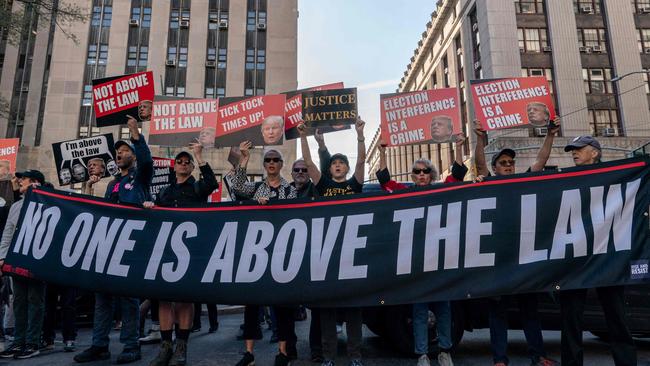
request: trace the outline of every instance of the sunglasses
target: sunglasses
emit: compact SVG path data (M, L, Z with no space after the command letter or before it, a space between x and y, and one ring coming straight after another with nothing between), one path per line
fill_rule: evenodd
M498 162L499 165L502 166L506 167L507 166L514 166L515 164L515 160L503 160Z
M179 165L190 165L192 162L188 160L176 160L176 162L175 163Z
M306 168L293 168L293 172L298 173L307 173L308 171L308 169Z
M264 162L267 163L273 162L276 163L284 161L280 158L264 158Z
M412 171L412 173L417 175L418 174L424 173L425 174L429 174L431 173L431 169L429 168L420 169L414 168Z

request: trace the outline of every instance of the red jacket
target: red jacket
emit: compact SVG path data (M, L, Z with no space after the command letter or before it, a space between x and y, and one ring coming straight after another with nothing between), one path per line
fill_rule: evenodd
M393 191L409 188L409 186L395 181L390 178L390 174L387 169L380 170L376 172L377 179L378 179L383 190L389 192L395 192ZM444 183L450 183L463 181L468 169L465 165L460 165L454 162L451 169L452 173L445 179Z

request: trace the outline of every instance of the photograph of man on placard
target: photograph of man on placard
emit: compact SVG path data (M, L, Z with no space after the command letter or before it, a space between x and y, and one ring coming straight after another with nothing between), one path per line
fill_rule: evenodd
M70 169L66 168L62 168L59 173L60 184L62 185L66 185L70 184L72 179L72 175Z
M93 158L88 161L88 172L90 176L96 176L100 177L100 178L104 176L106 168L105 165L104 160L100 158Z
M526 105L526 109L528 121L532 126L537 127L544 127L549 126L550 112L547 105L543 103L539 102L532 102Z
M151 100L141 100L138 106L138 115L139 119L141 122L150 121L151 119L153 103Z
M216 134L216 128L214 127L205 127L200 131L198 139L199 142L202 146L204 148L214 147L214 143Z
M11 162L8 160L0 160L0 180L5 179L10 175L11 171Z
M452 140L453 130L453 125L452 118L448 116L436 116L432 119L431 128L431 138L434 143L440 143L449 142Z
M81 163L77 163L73 165L72 166L72 175L74 179L78 182L82 182L86 180L86 169Z
M265 145L276 145L282 140L284 132L284 120L282 116L269 116L262 121L261 128L262 134Z

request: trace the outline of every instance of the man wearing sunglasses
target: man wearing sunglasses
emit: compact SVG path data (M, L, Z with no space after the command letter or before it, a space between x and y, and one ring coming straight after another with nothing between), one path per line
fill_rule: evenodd
M180 207L200 203L205 203L212 192L219 187L211 166L202 157L203 145L198 142L190 144L191 154L186 151L182 151L176 155L174 167L175 178L172 182L158 194L155 202L147 201L142 205L146 208L152 208L156 206L167 207ZM158 310L160 326L160 333L162 340L159 354L150 362L150 366L186 365L188 340L194 317L194 303L187 303L160 301ZM178 324L176 331L176 347L174 351L172 341L172 332L174 323ZM192 175L196 163L199 167L201 178L197 181Z
M507 310L509 303L516 299L519 307L522 327L525 335L532 365L545 366L557 365L557 362L547 358L544 347L540 321L538 313L538 299L537 294L520 294L516 295L502 296L489 299L489 315L490 337L494 366L508 366L509 360L506 354L507 348L507 333L508 329ZM516 151L505 147L492 156L491 162L492 170L496 176L504 176L516 174L515 163ZM487 167L484 150L488 136L478 120L474 120L474 129L477 139L475 154L475 160L478 176L477 181L482 181L484 177L491 175ZM560 118L556 116L552 126L548 131L534 163L527 171L538 172L543 170L550 155L554 138L560 129Z

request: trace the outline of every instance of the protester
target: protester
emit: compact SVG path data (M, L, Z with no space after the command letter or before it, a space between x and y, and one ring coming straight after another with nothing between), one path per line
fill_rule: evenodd
M0 357L22 359L30 358L39 354L39 348L44 312L45 290L45 282L20 276L14 276L13 281L13 290L14 296L13 305L15 320L14 342L1 353ZM21 199L15 202L10 208L0 243L0 269L3 265L16 230L20 213L24 200ZM44 174L37 170L28 170L16 173L18 180L20 194L24 195L30 187L37 187L45 184Z
M239 145L241 156L239 166L235 167L235 172L232 178L232 189L238 194L266 205L270 200L292 199L297 197L297 192L295 187L291 185L280 175L283 164L283 158L279 151L271 149L266 151L263 157L263 164L267 177L261 182L247 182L246 170L250 155L251 142L245 141ZM290 364L290 357L287 345L287 341L295 337L294 322L293 316L295 307L276 306L275 311L277 320L279 352L275 359L274 366L285 366ZM247 366L256 364L253 353L255 339L262 339L261 330L259 326L259 305L246 305L244 319L244 336L246 352L236 366Z
M284 133L284 120L282 116L276 116L269 116L263 120L261 126L261 130L264 142L264 145L277 145L283 137Z
M355 125L357 136L357 160L353 177L347 180L347 175L350 169L347 156L339 153L331 156L329 170L331 177L321 173L312 160L306 136L307 132L304 122L297 126L300 134L302 154L308 169L309 176L314 184L319 195L326 197L361 193L363 186L365 171L364 167L366 155L365 146L365 140L363 132L365 122L358 118ZM334 366L334 362L337 352L337 334L336 330L337 308L320 308L323 359L322 366ZM342 309L345 314L347 339L348 354L351 359L350 366L362 366L361 355L361 339L362 317L361 308L354 307Z
M162 190L158 195L155 202L147 201L142 205L146 208L152 208L156 206L165 207L181 207L194 204L207 202L209 196L218 186L214 173L208 163L203 160L202 153L203 147L199 142L190 144L192 154L182 151L176 155L174 167L175 177L171 184ZM160 324L160 332L162 339L160 352L149 366L174 366L185 365L187 361L187 348L190 331L194 318L194 307L193 303L159 301L158 313ZM176 332L176 347L174 351L172 341L172 333L175 320L179 323ZM192 175L195 165L195 160L200 170L201 178L197 181Z
M419 356L417 366L430 366L429 351L428 347L429 341L428 331L429 313L429 307L432 305L436 320L436 328L440 352L437 357L440 366L453 366L451 351L453 345L451 337L451 306L449 301L438 301L440 302L414 304L412 310L415 353ZM434 183L438 175L430 160L421 157L413 163L411 177L416 187L424 187ZM386 153L386 144L380 140L379 147L380 168L375 174L383 189L389 192L408 188L407 185L393 181L387 168ZM455 160L452 166L452 174L446 178L445 183L463 181L468 170L463 161L463 145L466 139L462 133L455 136Z
M620 366L637 366L637 356L634 341L628 328L626 320L627 316L623 286L608 286L595 289L604 313L608 332L607 333L611 347L615 365ZM561 347L561 365L566 366L583 366L583 349L582 345L583 321L587 289L572 290L560 291L560 297L562 324ZM601 144L591 136L577 136L564 148L565 152L570 152L576 166L585 166L600 163L602 158Z
M145 345L149 344L160 343L162 339L159 317L159 301L156 299L145 299L140 303L139 312L139 316L140 320L139 325L139 337L138 341L140 345ZM146 335L144 330L147 313L151 313L151 326ZM146 201L143 205L148 203Z
M116 362L121 364L133 362L141 358L140 347L138 343L139 303L138 299L132 298L115 297L105 293L96 293L94 317L92 346L73 357L76 362L86 362L109 359L110 353L108 348L109 338L113 316L113 301L120 308L122 319L122 324L120 340L124 345L123 351L117 358ZM114 203L141 204L150 199L149 187L153 176L153 162L150 151L143 136L139 133L137 120L128 115L128 126L130 133L130 142L120 140L115 143L115 147L120 175L116 176L108 185L104 197Z
M60 323L65 352L72 352L75 350L76 330L76 299L78 292L76 288L48 283L46 290L46 298L45 313L42 336L42 349L46 350L50 350L54 349L54 342L56 335L55 330L57 326L57 308L60 307Z
M206 303L206 307L208 312L208 318L209 324L208 333L213 333L217 331L219 327L218 316L218 311L217 304L213 303ZM194 317L192 325L191 332L197 332L201 331L202 326L201 325L202 303L194 303Z
M556 362L548 358L544 347L538 310L538 294L519 294L489 299L489 318L491 347L495 366L506 366L509 362L507 355L507 332L508 328L507 315L507 309L510 302L516 298L519 308L522 325L528 346L530 357L533 365L544 366L556 365ZM560 131L560 118L556 117L546 136L534 162L529 171L538 172L543 170L550 155L555 135ZM515 174L515 160L516 154L514 150L505 148L493 155L491 162L492 170L496 176L501 176ZM483 177L490 174L488 170L484 153L486 134L482 128L479 121L474 121L474 129L477 139L475 154L477 170L479 176L478 180L481 181Z

